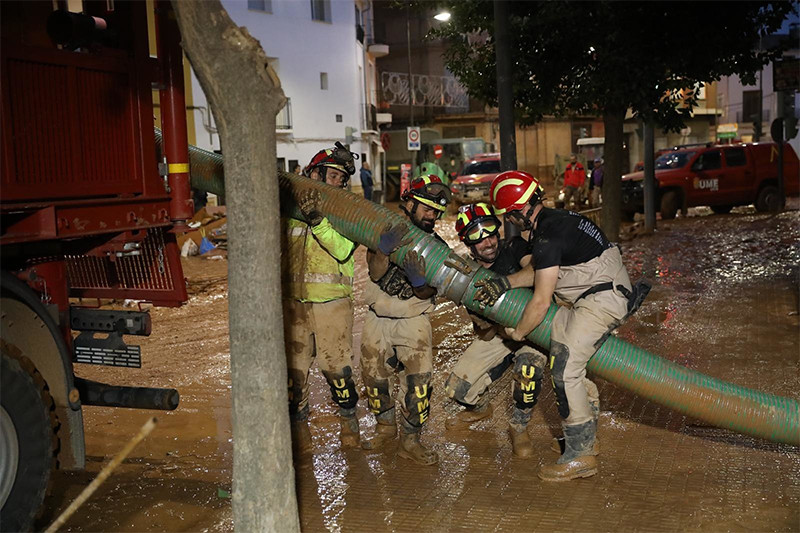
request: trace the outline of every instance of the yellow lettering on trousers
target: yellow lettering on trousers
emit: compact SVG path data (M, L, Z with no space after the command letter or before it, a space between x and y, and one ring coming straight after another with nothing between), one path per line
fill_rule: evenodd
M525 391L530 391L535 390L535 387L536 383L532 381L533 382L524 383L520 383L520 388Z
M521 372L522 376L528 379L534 378L533 377L535 373L535 369L532 367L528 365L523 365L521 368Z
M428 385L424 383L423 388L421 393L420 390L418 386L415 386L415 393L418 398L423 398L427 396L427 389Z
M333 383L336 388L341 389L345 388L346 384L344 378L338 380L333 379Z
M373 388L371 389L367 387L366 389L368 396L373 397L377 397L378 395L378 390L377 388Z
M555 358L556 357L552 356L550 358L550 366L549 364L551 371L554 365Z
M376 399L370 399L368 403L371 409L376 412L380 409L381 405L380 399L374 398Z
M534 395L531 393L527 393L523 394L523 402L528 403L530 403L534 401Z
M426 422L425 421L427 420L428 416L428 412L427 411L421 412L419 417L420 421L421 424Z
M336 390L336 396L339 398L344 398L342 399L348 398L350 397L349 390L344 389L346 390Z
M429 407L429 401L427 398L420 402L417 402L417 409L419 412L423 412L423 411L428 409Z

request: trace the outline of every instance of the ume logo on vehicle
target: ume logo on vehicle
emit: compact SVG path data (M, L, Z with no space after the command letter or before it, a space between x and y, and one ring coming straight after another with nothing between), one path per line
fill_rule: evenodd
M702 179L695 177L693 181L693 185L695 189L707 189L713 191L718 191L718 179Z

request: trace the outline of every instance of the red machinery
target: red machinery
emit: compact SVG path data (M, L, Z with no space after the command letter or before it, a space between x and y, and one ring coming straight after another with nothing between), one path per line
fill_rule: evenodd
M1 2L2 182L0 193L0 252L2 256L2 349L0 429L0 526L4 531L29 528L42 501L52 468L81 469L85 463L81 405L104 405L174 410L178 401L177 390L110 386L75 377L75 362L139 367L140 348L125 344L122 335L149 335L150 315L139 311L113 311L82 307L84 299L110 298L144 300L160 306L179 306L188 299L175 235L192 215L180 36L169 2L156 2L157 58L150 57L146 2L83 0L83 14L67 13L65 0ZM152 90L160 90L165 162L156 161Z

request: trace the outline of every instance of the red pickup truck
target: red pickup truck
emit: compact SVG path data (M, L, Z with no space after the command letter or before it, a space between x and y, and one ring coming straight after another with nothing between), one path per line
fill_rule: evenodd
M778 145L774 143L743 143L730 145L712 145L704 147L679 149L662 154L655 161L657 186L656 203L663 219L673 219L679 210L685 211L689 207L707 205L716 213L728 213L734 206L754 204L758 211L770 211L778 209L779 196L777 174ZM622 176L622 213L631 219L635 212L643 212L643 172L636 172ZM785 193L790 196L800 194L800 168L797 155L789 144L784 144L784 169Z

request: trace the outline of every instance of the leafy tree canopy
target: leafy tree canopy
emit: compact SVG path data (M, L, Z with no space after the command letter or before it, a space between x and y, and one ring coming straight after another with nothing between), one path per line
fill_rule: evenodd
M521 1L508 3L511 47L513 52L513 89L517 119L522 124L536 122L544 115L621 113L630 107L642 118L654 119L666 129L679 130L697 101L696 93L688 89L727 75L739 74L745 83L753 83L758 70L783 51L779 49L760 50L760 37L776 32L790 12L797 12L798 2L715 2ZM432 35L448 41L445 59L447 66L474 97L493 105L497 103L493 0L451 0L437 3L452 13L450 22L433 31Z

